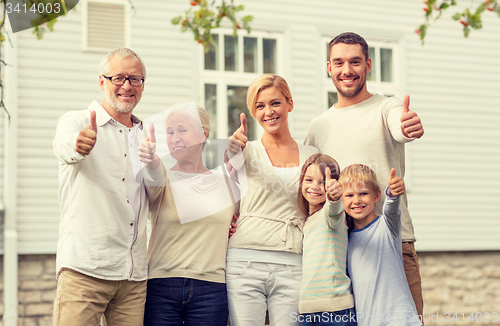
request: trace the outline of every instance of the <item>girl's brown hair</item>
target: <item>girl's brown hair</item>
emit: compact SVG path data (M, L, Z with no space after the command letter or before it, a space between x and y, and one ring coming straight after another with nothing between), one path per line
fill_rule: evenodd
M309 211L309 203L304 197L302 193L302 186L304 178L306 172L308 167L314 164L318 166L322 174L324 180L326 180L325 171L328 166L331 172L330 178L333 179L338 180L340 171L340 168L337 162L331 157L323 154L317 153L308 158L302 167L301 172L299 184L299 188L296 203L297 208L300 214L306 217L310 216Z

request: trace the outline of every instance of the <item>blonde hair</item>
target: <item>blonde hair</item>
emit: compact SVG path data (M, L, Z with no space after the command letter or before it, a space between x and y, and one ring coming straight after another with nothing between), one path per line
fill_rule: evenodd
M349 188L356 189L368 187L370 188L377 194L380 190L375 172L369 167L365 165L361 164L352 164L343 169L340 174L338 182L341 183L344 189L347 187Z
M306 160L302 167L299 182L299 188L296 203L297 208L299 212L305 217L309 216L309 203L304 197L302 193L302 186L306 171L308 167L314 164L318 166L320 170L324 180L326 181L326 177L325 173L326 167L330 167L330 175L331 179L338 179L339 177L340 168L337 162L331 157L327 155L317 153L314 154Z
M250 113L255 118L256 104L256 100L259 93L262 90L273 87L277 88L283 95L289 104L292 98L290 90L288 85L284 78L280 76L272 74L265 74L255 79L250 85L248 89L247 96L247 106Z

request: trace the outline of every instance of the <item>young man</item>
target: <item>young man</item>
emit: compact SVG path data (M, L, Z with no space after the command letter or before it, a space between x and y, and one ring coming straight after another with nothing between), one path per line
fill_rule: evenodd
M403 266L401 243L400 196L405 193L404 181L400 178L395 176L395 169L391 170L387 188L383 187L386 197L382 214L378 216L375 212L375 205L380 199L381 193L376 175L368 166L361 164L348 165L340 174L339 181L343 188L342 199L350 226L350 231L348 245L348 270L352 281L358 325L363 326L388 325L401 326L421 326L422 324L418 316L407 282Z
M59 238L56 263L58 280L57 295L54 304L54 325L97 326L103 314L108 326L142 325L143 321L147 274L146 223L148 216L148 203L144 186L136 181L136 173L140 168L137 153L138 145L142 139L142 122L131 113L142 97L146 72L142 60L130 49L118 49L107 54L101 62L99 81L104 97L102 104L93 101L87 110L67 112L59 120L53 144L55 154L59 162L59 202L61 213L59 229Z
M366 84L366 76L370 72L372 64L368 54L368 44L360 35L348 32L337 36L329 43L329 59L327 63L327 69L338 92L338 102L326 112L311 121L305 143L319 148L322 153L334 157L342 168L353 163L361 163L372 167L382 180L389 176L390 170L394 167L404 178L405 164L404 144L422 136L424 132L419 118L415 112L409 110L409 97L405 97L404 103L397 99L369 93ZM423 314L423 303L418 259L414 247L415 238L411 218L408 212L406 194L401 197L402 223L402 240L404 265L407 279L419 314ZM376 215L381 214L383 199L376 205ZM382 199L386 196L382 193Z

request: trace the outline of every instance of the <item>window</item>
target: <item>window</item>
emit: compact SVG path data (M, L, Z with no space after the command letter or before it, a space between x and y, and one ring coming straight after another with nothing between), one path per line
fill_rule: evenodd
M231 31L223 30L213 36L215 45L206 52L200 46L201 68L200 78L201 84L201 94L200 103L204 103L205 107L210 114L211 124L210 138L228 138L240 125L240 113L244 112L247 116L248 134L250 140L256 139L261 135L257 122L250 116L246 103L246 95L249 84L256 78L266 73L274 73L279 74L280 69L278 64L280 37L276 34L253 32L249 34L244 32L234 38Z
M80 8L83 8L82 13L82 47L84 51L104 52L105 53L117 48L124 47L130 47L130 20L129 16L130 10L130 3L126 0L84 0Z
M367 40L369 47L369 55L372 60L372 67L371 71L367 76L367 85L369 93L378 93L387 96L401 96L397 78L397 51L398 43L392 42L384 42ZM338 95L330 76L325 72L324 87L325 100L324 107L329 108L338 101ZM326 63L328 59L328 45L331 39L324 38L324 44L326 44L326 49L324 52L325 71L326 71Z

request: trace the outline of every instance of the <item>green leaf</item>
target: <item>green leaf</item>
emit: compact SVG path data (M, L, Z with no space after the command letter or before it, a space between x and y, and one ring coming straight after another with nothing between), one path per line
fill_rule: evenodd
M171 24L174 25L178 25L182 19L182 16L178 16L173 18L172 17Z
M468 26L464 26L463 30L464 34L464 37L468 38L466 37L468 37L470 32L470 28Z

